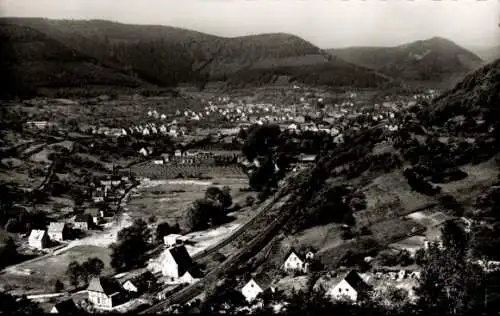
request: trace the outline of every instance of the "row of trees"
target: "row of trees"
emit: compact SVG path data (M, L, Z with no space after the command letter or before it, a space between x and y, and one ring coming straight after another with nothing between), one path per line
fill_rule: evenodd
M66 274L68 277L71 285L76 288L81 284L86 285L91 277L99 276L102 272L105 267L103 261L96 257L92 257L94 258L89 258L81 264L79 262L75 261L70 262L67 269ZM56 282L56 287L58 286L60 287L59 283Z

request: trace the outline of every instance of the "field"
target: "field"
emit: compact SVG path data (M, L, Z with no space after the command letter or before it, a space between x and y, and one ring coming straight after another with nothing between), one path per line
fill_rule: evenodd
M146 219L153 215L160 221L167 221L173 225L177 220L183 228L183 221L185 213L195 200L204 197L205 192L208 187L213 186L221 187L228 186L231 188L231 194L233 198L233 202L239 201L249 193L238 191L247 186L247 179L217 179L217 181L179 180L144 180L141 185L134 189L128 202L126 208L128 214L133 218L141 218Z
M180 174L184 177L196 177L199 175L216 179L223 177L224 178L247 178L239 166L230 166L224 167L220 166L198 165L169 165L171 164L158 165L150 164L143 164L132 167L131 171L138 176L153 179L172 179L177 178Z
M109 248L88 245L84 246L76 246L53 256L44 257L39 260L34 260L17 265L15 271L9 270L0 275L0 282L6 289L13 288L26 291L53 293L53 286L56 279L62 280L66 287L69 287L68 281L65 272L70 262L74 260L81 262L90 257L97 257L105 263L105 269L104 274L111 274L112 270L109 263L111 250Z

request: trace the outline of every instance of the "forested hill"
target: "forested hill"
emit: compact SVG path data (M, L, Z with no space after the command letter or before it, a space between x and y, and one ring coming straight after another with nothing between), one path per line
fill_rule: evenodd
M430 39L417 41L410 43L393 47L353 47L338 49L332 49L328 50L332 55L337 56L349 62L376 70L395 78L403 79L409 82L445 82L447 86L452 87L455 82L469 72L476 69L482 65L482 60L475 54L461 47L449 40L439 37L435 37Z
M0 24L1 58L0 63L2 67L1 78L2 82L1 95L6 96L13 96L19 94L29 94L34 93L37 87L58 87L96 85L101 85L135 87L144 83L118 68L108 67L100 64L96 58L79 52L66 46L44 34L30 27L6 24Z
M46 36L47 40L58 43L76 54L89 57L101 67L117 70L130 76L132 82L153 84L159 86L174 86L181 82L194 83L202 85L210 81L225 81L232 84L242 85L267 84L275 82L278 78L286 82L293 81L339 86L349 85L362 87L366 86L373 87L389 83L391 80L371 70L329 57L314 45L294 35L280 33L256 35L232 38L225 38L189 30L165 26L145 25L131 25L99 20L53 20L38 18L2 18L0 22L4 25L10 24L17 27L4 28L3 32L16 33L23 27L27 27ZM39 69L49 72L53 71L49 64L39 63ZM8 34L4 36L10 46L12 38L18 38L23 33L15 35ZM43 86L47 84L59 85L55 83L34 80L34 86ZM38 46L38 53L44 55L45 46ZM79 79L65 81L71 84L79 85ZM28 36L22 49L30 45ZM94 77L95 83L101 84L100 80ZM316 69L326 69L316 74ZM68 53L67 58L74 55Z

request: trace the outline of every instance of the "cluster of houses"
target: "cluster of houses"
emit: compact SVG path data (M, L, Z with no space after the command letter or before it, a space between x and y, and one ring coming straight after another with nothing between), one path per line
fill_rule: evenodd
M183 151L178 149L171 153L162 153L160 156L153 160L153 164L159 165L166 164L203 164L208 165L237 163L237 161L241 156L241 151L237 150L211 150L207 151L203 150L187 150ZM147 150L143 148L144 150L141 149L140 153L146 157L148 153Z
M42 130L52 128L56 126L57 124L53 122L45 121L27 121L25 124L26 127L32 129L38 129Z
M94 223L91 215L85 214L79 214L74 216L71 223L61 222L51 222L47 229L32 229L28 238L28 244L31 248L40 250L51 247L51 244L58 243L68 240L72 231L76 229L84 231L87 231L94 227Z
M180 126L176 120L173 120L172 122L164 124L158 125L154 122L150 122L142 125L137 125L131 126L127 128L113 128L104 126L98 127L91 127L91 133L93 134L117 137L131 135L153 136L155 135L159 136L163 135L167 135L171 137L177 137L184 136L187 132L187 128L184 126Z

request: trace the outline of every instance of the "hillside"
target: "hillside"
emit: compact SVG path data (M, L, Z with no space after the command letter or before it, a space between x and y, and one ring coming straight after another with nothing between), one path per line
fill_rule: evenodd
M416 105L403 118L401 129L393 133L379 126L365 127L364 131L348 133L345 137L346 141L335 148L323 151L315 165L294 177L288 184L292 189L294 202L281 210L290 214L281 243L282 248L293 247L297 249L311 246L318 249L318 257L329 269L342 265L362 265L365 256L372 256L392 243L403 240L415 234L432 238L436 233L436 224L445 220L462 216L477 219L497 220L496 202L483 202L498 186L498 164L500 123L498 109L500 102L500 59L469 75L456 86L429 104ZM475 252L492 254L484 244L499 239L496 234L487 238L475 240ZM280 268L272 264L282 262L283 257L266 262L263 269Z
M476 121L484 121L483 129L487 129L500 123L500 114L499 110L500 98L500 59L497 60L468 75L452 89L443 94L435 100L431 106L423 111L424 116L428 119L427 124L443 125L448 121L467 118L468 120L473 119Z
M446 39L437 37L426 40L418 41L393 47L353 47L338 49L331 49L327 51L331 54L337 56L349 62L373 69L392 77L403 79L409 82L453 82L470 71L475 69L481 65L482 61L479 57L469 51Z
M36 18L3 18L1 22L34 29L44 34L48 39L56 41L82 55L91 57L101 65L113 69L117 69L149 83L160 86L174 86L179 83L193 83L203 85L210 81L224 81L248 84L272 84L277 75L286 75L288 80L310 83L320 82L329 85L374 86L391 81L387 78L363 67L356 67L345 62L332 60L314 45L294 35L280 33L255 35L232 38L224 38L194 31L165 26L143 25L130 25L100 20L52 20ZM321 73L309 73L321 68Z
M500 58L500 46L495 46L491 47L475 47L470 49L486 62L491 62L498 58Z
M2 88L2 95L19 92L19 93L33 91L38 88L99 85L120 86L140 86L141 81L117 69L99 65L98 60L67 47L40 32L29 27L5 24L0 24L0 39L2 43L1 52L2 80L5 84Z

